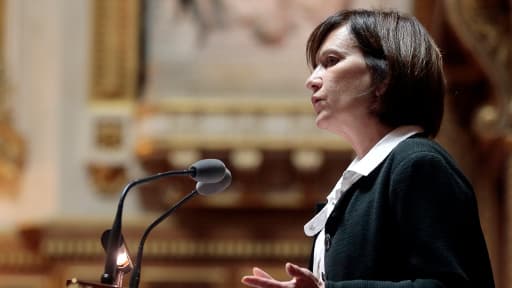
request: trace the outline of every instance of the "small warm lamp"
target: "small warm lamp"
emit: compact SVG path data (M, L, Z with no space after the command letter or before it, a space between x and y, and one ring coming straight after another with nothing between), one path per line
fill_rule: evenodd
M124 274L129 273L133 268L133 264L129 255L129 252L123 237L121 236L121 246L117 250L117 258L116 260L117 270L115 274L116 276L114 283L117 287L122 287L122 283ZM108 241L111 229L108 229L102 234L101 239L102 245L105 250L107 250Z

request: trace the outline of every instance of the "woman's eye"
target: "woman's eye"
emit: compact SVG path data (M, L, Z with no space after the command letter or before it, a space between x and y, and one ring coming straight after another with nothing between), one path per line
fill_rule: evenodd
M337 57L333 56L329 56L325 58L324 65L326 68L329 67L336 65L339 61L339 59Z

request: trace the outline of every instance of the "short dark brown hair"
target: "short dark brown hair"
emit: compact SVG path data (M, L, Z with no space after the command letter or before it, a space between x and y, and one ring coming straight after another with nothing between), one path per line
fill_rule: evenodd
M374 88L381 83L386 83L385 91L380 95L376 95L370 110L383 124L393 127L404 125L418 125L422 127L426 135L430 137L435 137L440 129L444 108L445 80L443 69L441 53L427 31L414 17L394 11L362 10L343 10L332 15L327 18L315 28L309 37L306 50L308 64L313 68L317 66L317 53L328 35L337 28L348 25L349 30L356 43L363 53L365 61L373 76L373 82Z

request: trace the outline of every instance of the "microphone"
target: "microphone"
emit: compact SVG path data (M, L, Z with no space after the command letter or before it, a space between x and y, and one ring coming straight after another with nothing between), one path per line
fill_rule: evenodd
M226 173L227 169L222 161L215 159L204 159L198 161L190 166L187 170L170 171L159 173L158 174L135 180L127 184L124 188L120 198L108 241L107 249L104 272L101 277L101 283L106 284L114 284L116 277L116 264L117 252L121 244L121 239L122 215L124 200L128 192L132 187L161 178L169 176L191 176L196 182L212 183L216 183L222 180Z
M183 198L173 206L167 210L147 227L144 232L139 243L138 250L130 279L129 288L138 288L140 280L141 267L144 245L147 238L150 232L159 224L168 217L178 208L184 203L190 199L194 196L198 194L204 195L208 195L223 191L231 184L232 177L230 172L227 168L223 179L216 183L212 183L198 182L195 189L190 193Z

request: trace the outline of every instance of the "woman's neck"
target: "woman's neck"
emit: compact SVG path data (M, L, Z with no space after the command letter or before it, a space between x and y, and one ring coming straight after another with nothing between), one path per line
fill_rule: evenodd
M356 124L351 127L347 128L343 133L344 138L350 143L356 154L359 159L363 158L378 141L380 140L394 128L382 124L376 119L367 119L370 121L359 122L361 121L355 122Z

